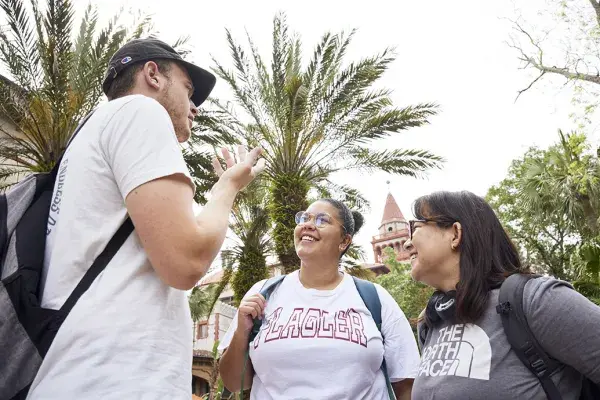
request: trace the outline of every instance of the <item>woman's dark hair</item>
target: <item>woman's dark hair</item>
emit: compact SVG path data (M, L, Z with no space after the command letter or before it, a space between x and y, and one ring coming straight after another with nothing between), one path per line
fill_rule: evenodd
M329 203L337 209L339 214L339 218L343 225L346 234L353 236L360 230L364 223L364 218L361 213L357 211L351 210L343 203L337 200L328 198L319 200ZM345 254L349 247L349 245L342 253L340 257Z
M458 322L467 323L472 323L479 319L486 309L489 291L499 286L507 276L523 271L518 252L492 209L483 199L468 191L456 192L449 192L439 191L419 198L414 202L413 213L417 219L427 219L434 220L438 226L448 228L456 222L460 222L462 229L461 241L459 246L460 252L460 280L456 288L456 318Z

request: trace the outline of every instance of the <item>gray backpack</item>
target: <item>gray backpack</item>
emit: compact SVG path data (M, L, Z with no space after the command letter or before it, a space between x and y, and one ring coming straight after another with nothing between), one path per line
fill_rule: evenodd
M551 378L552 374L561 367L560 363L548 355L538 342L529 327L523 305L523 296L526 283L531 279L539 278L539 275L529 274L513 274L506 279L501 287L498 300L497 313L501 315L504 331L513 350L522 362L539 380L549 400L562 400L562 396ZM600 385L584 376L579 400L600 400Z
M25 398L40 366L59 328L74 305L112 258L132 231L134 227L128 217L76 287L60 310L45 309L40 306L41 296L40 280L42 273L46 240L49 211L52 204L52 196L60 165L60 159L51 172L30 175L17 184L8 192L0 195L0 390L0 399L16 400ZM77 128L72 139L89 118L90 113Z

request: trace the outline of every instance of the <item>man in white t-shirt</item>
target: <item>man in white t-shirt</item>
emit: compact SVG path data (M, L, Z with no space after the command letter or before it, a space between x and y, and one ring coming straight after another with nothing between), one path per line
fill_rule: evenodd
M30 389L28 399L189 399L191 390L192 326L186 293L204 275L223 243L234 198L264 167L264 161L256 162L261 151L257 148L248 153L240 147L238 164L225 149L226 170L215 160L214 165L220 178L213 188L211 198L196 217L193 211L194 186L178 144L190 138L192 122L198 106L207 98L216 81L212 74L183 60L171 47L156 39L141 39L128 42L111 59L103 86L109 102L98 107L68 148L61 163L49 217L43 279L42 306L58 310L128 215L136 228L111 261L75 305L57 334Z

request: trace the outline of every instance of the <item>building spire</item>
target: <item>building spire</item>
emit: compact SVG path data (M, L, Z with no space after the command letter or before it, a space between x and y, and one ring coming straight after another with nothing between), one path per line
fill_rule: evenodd
M398 205L397 204L395 199L391 193L388 193L386 200L386 204L385 204L383 216L381 221L381 225L387 222L394 220L398 220L405 221L405 219Z

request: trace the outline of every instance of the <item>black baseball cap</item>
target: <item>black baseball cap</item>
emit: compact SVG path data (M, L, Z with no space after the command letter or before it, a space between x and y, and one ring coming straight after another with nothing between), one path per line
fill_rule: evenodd
M105 95L110 88L112 82L119 74L134 63L142 61L150 61L160 59L172 60L178 63L182 67L186 69L194 86L194 92L191 98L192 102L197 106L203 103L208 97L215 85L216 79L214 75L206 70L184 60L178 52L165 43L157 39L152 38L136 39L130 41L121 47L112 57L109 63L102 86Z

